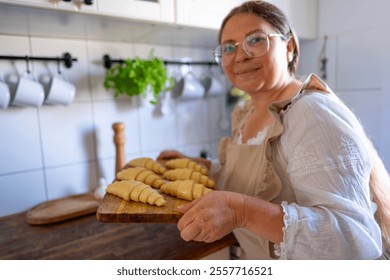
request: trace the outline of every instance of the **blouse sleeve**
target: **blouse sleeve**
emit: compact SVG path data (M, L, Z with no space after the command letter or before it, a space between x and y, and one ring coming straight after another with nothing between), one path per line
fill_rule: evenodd
M374 217L376 206L371 200L369 185L371 163L368 148L365 144L365 135L363 129L357 119L345 105L333 94L311 93L303 96L291 107L284 117L285 132L280 141L281 152L286 164L285 172L296 198L295 202L283 202L282 207L284 211L284 241L277 247L276 252L283 259L374 259L379 257L382 253L381 233Z

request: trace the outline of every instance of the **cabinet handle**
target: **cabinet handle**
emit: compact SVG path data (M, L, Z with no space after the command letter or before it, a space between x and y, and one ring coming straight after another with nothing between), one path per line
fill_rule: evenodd
M84 0L84 4L89 5L93 5L94 3L94 1L92 0ZM62 1L66 2L70 2L73 0L62 0Z

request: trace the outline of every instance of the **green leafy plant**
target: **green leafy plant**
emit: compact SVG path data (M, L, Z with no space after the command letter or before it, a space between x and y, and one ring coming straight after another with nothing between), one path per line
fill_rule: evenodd
M118 64L106 71L104 86L106 90L113 90L115 98L121 95L134 96L141 96L145 97L149 86L153 92L153 96L154 100L151 101L152 104L156 104L160 93L164 90L170 90L174 85L174 79L169 77L163 61L154 56L154 52L152 50L147 61L138 57L134 59L126 59L124 63Z
M232 87L230 91L231 96L238 97L238 98L244 100L248 100L252 98L245 92L235 87Z

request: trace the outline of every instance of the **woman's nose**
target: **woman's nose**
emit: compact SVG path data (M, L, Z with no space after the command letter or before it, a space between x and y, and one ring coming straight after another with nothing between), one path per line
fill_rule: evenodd
M238 45L237 45L235 53L235 57L234 58L235 62L242 62L249 59L250 57L248 55L245 51L243 47L242 43Z

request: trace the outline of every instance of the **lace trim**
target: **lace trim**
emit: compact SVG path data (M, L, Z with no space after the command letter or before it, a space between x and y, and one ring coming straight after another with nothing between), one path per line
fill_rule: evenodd
M274 246L275 252L274 250L275 255L279 257L280 260L287 260L287 254L289 245L287 233L288 232L294 231L294 220L297 220L297 217L294 217L294 215L291 215L289 211L287 210L288 206L288 203L284 200L281 204L284 214L284 227L282 228L283 234L283 241L279 244L274 244ZM293 235L295 234L294 232Z
M246 144L249 145L259 145L263 143L267 135L269 129L269 125L262 130L258 132L258 134L254 137L247 140ZM240 131L239 130L236 142L236 144L243 144L242 139L242 132Z

